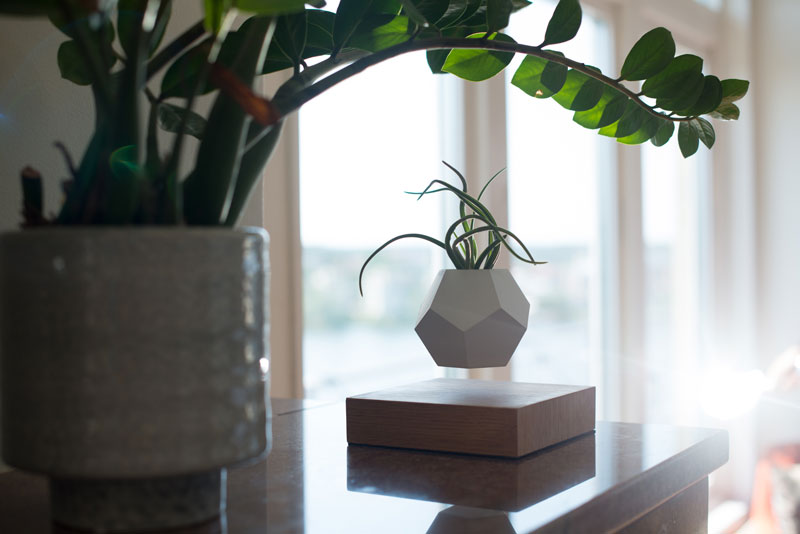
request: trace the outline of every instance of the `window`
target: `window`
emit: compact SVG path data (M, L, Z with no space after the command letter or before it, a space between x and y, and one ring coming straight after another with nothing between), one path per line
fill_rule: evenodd
M512 262L512 272L531 302L529 328L512 361L512 377L518 381L587 384L595 383L599 344L596 312L599 308L600 259L598 253L601 238L598 188L608 170L608 141L570 122L571 111L563 109L552 100L536 101L507 82L508 204L510 226L531 249L536 260L549 262L538 267ZM608 24L598 14L589 12L584 17L580 34L572 41L558 48L571 57L577 57L604 70L609 71L610 39ZM556 2L548 1L534 4L516 16L509 31L510 35L542 35Z
M343 83L305 106L299 116L299 156L299 196L298 247L302 243L303 375L306 396L336 397L439 375L413 331L418 306L436 270L446 265L439 250L422 242L400 242L385 250L365 271L365 300L357 295L358 268L373 249L395 234L417 231L439 235L450 206L434 196L418 202L402 192L424 186L431 178L448 176L439 161L447 158L479 183L505 165L507 174L494 185L487 201L499 219L507 222L547 266L510 265L532 304L530 327L509 369L488 373L495 378L597 384L600 415L624 420L648 420L692 424L697 416L690 391L707 355L716 356L709 315L734 278L718 276L727 258L716 257L717 243L731 241L725 222L735 211L724 205L728 184L712 175L721 168L708 153L683 161L674 145L662 149L626 147L570 123L568 112L552 101L535 101L500 78L480 84L466 84L454 78L432 76L421 53L394 59ZM723 3L682 0L663 4L583 0L584 20L577 39L554 47L609 72L617 70L625 52L642 33L666 20L676 39L723 65L727 34L717 35L708 22L723 13ZM509 34L533 43L543 32L555 0L540 0L514 16ZM297 365L300 353L275 355L275 367ZM712 157L730 159L730 145L716 148ZM685 405L664 404L667 397L692 399ZM303 395L297 388L282 394Z
M413 330L418 308L436 271L441 266L440 250L421 240L399 241L380 253L367 267L364 277L365 299L358 294L359 268L373 250L393 236L411 232L439 235L441 231L441 198L427 197L420 201L403 191L419 190L440 174L439 80L428 72L424 55L413 54L373 68L309 103L300 113L300 218L303 272L303 372L305 395L314 398L335 398L436 376L437 370Z

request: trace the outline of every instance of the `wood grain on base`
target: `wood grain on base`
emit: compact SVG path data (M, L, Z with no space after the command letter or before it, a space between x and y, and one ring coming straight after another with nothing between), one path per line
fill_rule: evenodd
M348 443L510 457L519 457L593 430L595 423L595 387L451 379L436 379L346 398Z

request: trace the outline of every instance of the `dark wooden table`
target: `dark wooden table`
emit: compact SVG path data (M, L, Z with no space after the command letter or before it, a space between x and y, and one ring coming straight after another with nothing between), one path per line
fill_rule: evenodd
M634 532L687 534L707 532L708 474L727 461L728 439L725 431L600 422L595 432L517 460L347 445L345 438L344 403L314 404L275 399L273 424L274 442L266 461L229 470L228 513L219 521L170 533L359 534L363 533L442 534L486 534ZM66 531L50 525L46 480L16 471L0 475L0 534L34 534Z

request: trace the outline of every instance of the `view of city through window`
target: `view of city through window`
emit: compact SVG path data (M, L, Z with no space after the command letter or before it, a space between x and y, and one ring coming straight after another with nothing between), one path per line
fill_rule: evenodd
M529 328L512 360L513 379L522 381L585 384L594 383L591 372L598 344L593 338L592 311L596 305L599 264L598 255L599 240L598 185L602 173L610 169L601 152L608 142L593 131L585 130L569 120L572 113L551 100L538 101L507 83L508 178L510 227L530 248L535 258L549 263L535 267L512 260L512 272L531 303ZM584 16L581 30L575 40L556 47L568 55L607 70L610 51L609 30L602 20L587 12ZM537 2L514 16L509 33L522 39L527 32L533 41L542 34L556 2Z
M300 186L304 327L303 346L305 395L314 398L335 398L436 376L437 368L413 330L419 306L436 272L443 266L440 249L421 240L401 240L381 252L367 267L364 277L364 297L359 296L358 279L360 267L374 249L396 235L412 232L426 233L441 239L442 197L436 195L419 200L403 192L422 190L430 180L442 176L439 124L439 81L429 71L424 54L412 54L379 65L337 87L305 106L300 114Z

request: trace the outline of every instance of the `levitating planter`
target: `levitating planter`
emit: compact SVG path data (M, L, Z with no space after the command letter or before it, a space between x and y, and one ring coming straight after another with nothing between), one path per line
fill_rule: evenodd
M507 269L490 270L443 270L439 272L421 308L415 330L438 366L444 367L477 368L506 366L527 329L530 304Z

